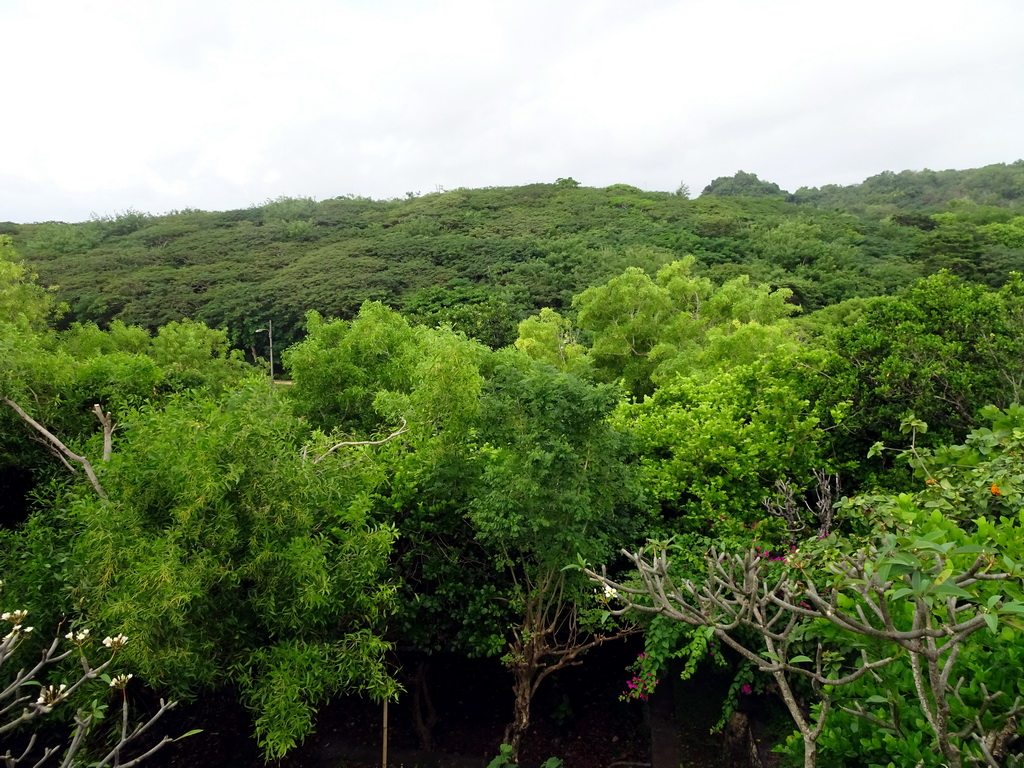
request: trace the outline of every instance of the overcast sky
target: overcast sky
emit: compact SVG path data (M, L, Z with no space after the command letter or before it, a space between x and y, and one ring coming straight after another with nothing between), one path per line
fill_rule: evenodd
M129 209L157 213L188 207L218 210L247 207L282 195L327 198L348 194L385 198L459 187L516 185L571 176L589 187L625 182L645 189L673 190L684 181L696 194L714 178L746 169L791 191L803 186L856 183L882 170L966 168L1024 158L1024 2L1014 0L514 0L0 0L0 142L0 221L84 220Z

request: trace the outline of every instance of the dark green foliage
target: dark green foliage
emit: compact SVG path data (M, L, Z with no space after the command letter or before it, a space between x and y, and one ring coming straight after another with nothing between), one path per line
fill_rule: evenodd
M702 195L713 196L774 197L782 197L788 195L777 184L759 179L756 174L748 173L741 170L731 177L718 177L702 190Z
M514 341L518 324L530 303L528 293L521 288L517 291L512 289L496 290L481 286L464 279L456 279L443 286L433 286L410 296L406 301L402 311L409 320L430 326L449 325L454 329L495 349L507 346Z
M861 458L872 443L880 440L891 444L901 439L897 426L909 412L928 423L930 430L921 440L932 445L957 439L977 424L979 409L991 403L1003 407L1019 400L1024 374L1024 297L1019 277L997 291L963 281L947 272L925 279L895 297L877 298L866 303L853 324L834 327L827 336L827 344L835 353L830 369L830 397L853 402L837 443L842 446L846 434L849 458Z
M260 343L254 331L273 319L281 348L300 339L306 312L351 319L366 300L376 300L410 311L427 324L446 323L496 348L508 343L512 324L542 307L565 309L577 294L636 265L653 275L660 267L689 253L716 283L742 274L794 291L794 301L811 310L854 296L888 294L941 267L998 286L1008 270L1024 268L1024 245L1004 206L1016 204L1013 195L977 196L983 205L950 207L951 221L933 219L949 198L927 198L927 204L909 206L908 197L885 197L886 206L849 204L854 213L837 214L824 196L795 196L805 206L786 203L779 187L742 172L713 182L708 193L693 202L676 194L643 191L624 183L598 189L562 183L435 193L401 200L281 198L250 209L223 212L183 211L155 217L132 211L79 224L47 223L16 226L16 243L48 285L60 285L60 298L70 306L65 320L105 324L115 319L151 329L186 317L228 329L232 345L247 349ZM440 306L431 290L457 287ZM1019 176L1018 164L997 167ZM991 181L978 188L1010 190Z
M635 538L640 524L640 493L629 465L630 445L626 434L611 427L606 420L619 398L616 387L595 385L508 350L494 357L488 369L482 399L480 438L487 461L470 513L481 540L502 555L503 567L559 570L579 555L592 559L609 557L618 542Z

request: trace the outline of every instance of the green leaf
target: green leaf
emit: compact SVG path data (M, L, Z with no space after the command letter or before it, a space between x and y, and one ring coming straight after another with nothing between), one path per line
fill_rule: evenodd
M991 553L995 551L992 548L979 545L963 545L952 550L951 554L972 554Z
M944 581L935 585L933 591L934 594L939 595L952 595L965 598L971 598L972 595L960 587L948 581Z
M790 659L790 663L794 664L807 662L808 663L813 661L810 657L803 655L798 655Z
M996 614L992 613L983 614L983 618L988 628L992 633L996 633L998 622L998 618Z

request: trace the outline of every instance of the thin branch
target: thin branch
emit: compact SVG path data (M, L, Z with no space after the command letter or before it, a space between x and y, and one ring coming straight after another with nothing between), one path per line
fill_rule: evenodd
M104 413L99 404L94 404L93 410L102 425L104 438L103 443L103 453L102 460L105 462L109 461L112 451L112 434L116 427L112 420L110 411Z
M66 445L39 423L30 416L16 403L10 399L5 397L4 402L10 406L21 418L41 435L51 447L57 449L66 457L81 464L93 487L100 497L107 501L108 497L101 485L88 459L71 451Z
M403 417L402 422L402 427L386 437L382 439L374 441L347 441L337 443L322 454L313 460L314 464L318 463L331 453L336 450L342 447L381 445L408 431L406 421Z

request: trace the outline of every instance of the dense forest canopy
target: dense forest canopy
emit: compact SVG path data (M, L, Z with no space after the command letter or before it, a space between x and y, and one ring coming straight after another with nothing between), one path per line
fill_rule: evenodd
M77 667L54 663L39 681L16 673L69 627L70 663L90 649L84 629L128 636L107 655L126 692L154 691L188 701L211 691L228 691L246 707L265 758L281 759L316 729L319 707L340 695L387 701L404 694L427 708L431 661L441 654L501 660L513 700L502 739L512 760L529 741L538 688L601 645L642 633L646 647L624 698L646 698L665 674L686 678L713 661L732 681L721 722L754 701L791 719L792 735L777 740L786 765L1020 766L1024 639L1024 161L969 171L881 174L856 187L785 192L747 172L715 180L699 199L620 185L594 190L569 179L517 188L463 189L398 200L283 198L239 212L121 213L83 223L4 224L0 240L0 482L8 492L0 541L4 636L0 644L0 713L32 712L0 727L29 738L32 720L60 704L96 712L105 693L58 686ZM271 320L280 368L267 377ZM429 749L433 723L418 715L418 739ZM48 704L22 692L35 681L47 686Z
M807 312L854 297L891 294L921 277L946 269L973 281L996 285L1024 266L1024 161L967 171L884 173L853 187L829 187L763 196L771 184L745 172L715 180L698 200L618 184L601 189L583 187L570 179L518 188L460 189L395 200L283 198L244 210L213 212L185 210L157 217L131 210L82 223L0 224L45 285L56 285L67 308L62 323L118 321L151 329L187 318L229 330L231 344L246 350L261 342L255 331L273 318L282 345L299 340L305 312L313 309L328 317L351 318L365 300L379 300L428 325L445 322L496 348L513 342L519 320L544 308L569 308L573 296L633 266L650 273L690 253L701 274L718 283L746 273L755 282L793 290L793 301Z

